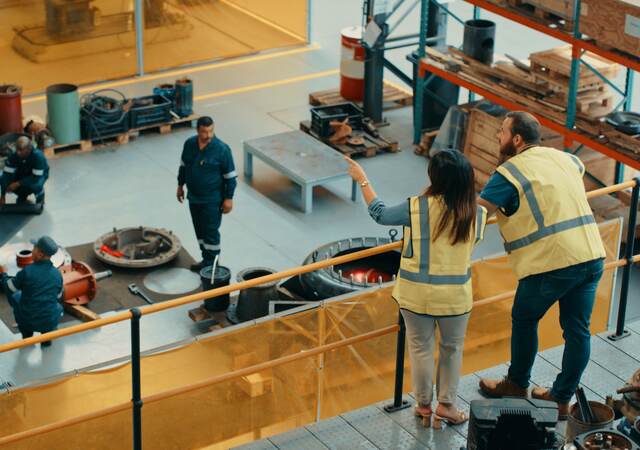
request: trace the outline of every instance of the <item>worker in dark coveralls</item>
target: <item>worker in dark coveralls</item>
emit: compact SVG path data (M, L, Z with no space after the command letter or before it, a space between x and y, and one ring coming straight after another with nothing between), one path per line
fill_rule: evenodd
M17 203L26 203L29 195L34 194L36 204L43 204L45 196L44 185L49 176L49 167L46 159L41 150L35 148L31 140L25 136L20 136L16 142L16 151L11 154L7 159L0 180L0 207L6 202L6 193L14 193L17 197Z
M197 135L187 139L184 145L178 176L177 198L180 203L184 201L185 193L184 187L186 183L190 212L196 235L202 254L202 260L191 266L191 270L198 271L204 267L211 266L215 258L220 252L220 237L219 228L221 224L222 214L229 214L233 207L233 197L237 182L237 176L230 147L214 135L214 123L211 117L203 116L197 120Z
M63 294L63 279L59 270L52 265L51 258L58 250L58 246L53 239L47 236L43 236L34 243L33 256L33 263L23 268L13 278L7 275L4 268L0 266L0 283L13 309L15 319L23 338L31 337L35 332L46 333L56 329L63 312L63 308L60 302ZM44 347L51 345L51 340L41 343Z

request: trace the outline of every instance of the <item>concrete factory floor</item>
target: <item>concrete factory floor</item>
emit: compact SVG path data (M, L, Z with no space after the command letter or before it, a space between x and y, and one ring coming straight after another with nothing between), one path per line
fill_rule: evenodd
M255 161L253 183L242 176L242 141L298 128L298 121L309 118L307 100L308 92L338 87L339 29L360 23L362 2L358 0L322 0L312 2L312 45L193 69L170 72L109 84L131 96L148 94L155 85L186 73L195 81L196 113L212 115L216 121L216 133L231 146L240 175L234 211L224 218L221 232L223 249L221 263L231 268L233 274L249 266L265 266L280 270L297 266L316 246L345 237L385 236L389 229L377 225L369 218L363 203L354 204L349 199L349 183L343 180L315 190L313 214L305 215L299 210L299 188L259 161ZM4 216L0 219L0 243L23 241L47 233L65 247L90 242L109 229L141 224L174 230L192 255L200 256L186 205L179 205L175 199L176 176L182 143L194 130L185 130L166 135L146 135L124 146L51 160L51 177L47 186L47 206L42 216L24 218ZM37 346L0 355L0 380L20 385L126 356L129 352L129 324L121 323L59 340L44 352ZM385 114L392 125L384 130L400 142L401 152L362 160L379 195L389 203L399 202L423 189L427 159L414 155L411 143L411 108L405 108ZM200 334L205 331L186 316L192 305L142 318L142 349L151 349ZM497 18L498 26L497 52L506 52L525 59L530 52L560 44L535 33L522 30ZM496 227L491 228L475 256L481 257L503 251ZM630 290L629 319L640 318L640 278L634 268L633 285ZM45 114L44 99L40 96L24 99L24 114ZM411 33L418 29L418 17L415 13L397 29L398 34ZM449 40L457 45L461 42L462 27L450 19ZM391 52L388 57L409 72L405 49ZM463 2L456 2L451 8L462 17L471 17L471 7ZM0 323L0 344L19 338ZM100 86L88 86L82 92L96 90Z
M425 429L413 413L414 398L406 395L413 407L393 413L384 412L383 407L394 402L389 400L350 412L236 448L237 450L302 449L308 450L335 449L392 449L457 450L466 445L468 424L446 427L442 430ZM590 362L581 380L587 396L590 400L603 402L607 395L615 395L615 391L623 386L640 364L640 321L629 325L633 331L631 337L615 343L606 338L606 332L591 338L592 351ZM458 395L458 407L469 413L469 405L472 400L484 398L478 390L479 377L500 378L506 374L507 366L503 364L492 368L467 375L461 379ZM532 385L551 386L561 364L563 345L539 353L532 372ZM557 433L564 437L568 422L560 421L556 429Z

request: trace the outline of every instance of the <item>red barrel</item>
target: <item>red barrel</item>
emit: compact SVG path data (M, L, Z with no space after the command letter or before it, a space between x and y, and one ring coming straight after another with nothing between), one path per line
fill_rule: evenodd
M0 135L7 133L22 133L22 120L21 97L21 87L14 85L0 85Z
M360 42L362 35L362 26L344 28L341 32L341 50L340 73L340 95L344 98L351 101L362 101L364 97L364 69L365 51Z

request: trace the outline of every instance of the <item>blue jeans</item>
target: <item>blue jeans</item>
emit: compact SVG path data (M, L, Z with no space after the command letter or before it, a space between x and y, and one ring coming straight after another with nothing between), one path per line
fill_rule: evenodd
M530 276L519 281L512 310L511 364L508 375L509 379L524 389L528 387L532 368L538 349L538 338L537 334L538 322L555 302L559 301L560 321L565 344L562 361L562 369L552 386L551 393L555 399L561 402L568 402L578 386L582 374L588 363L590 355L590 319L595 301L597 286L603 272L604 264L601 258L565 268Z

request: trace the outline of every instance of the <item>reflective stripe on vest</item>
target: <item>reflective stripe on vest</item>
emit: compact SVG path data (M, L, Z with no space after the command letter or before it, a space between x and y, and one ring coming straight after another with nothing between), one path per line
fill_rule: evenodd
M428 199L423 195L419 197L420 213L420 249L419 272L411 272L404 269L400 268L399 273L400 277L409 281L420 283L443 285L454 284L452 285L465 284L471 277L471 271L470 266L465 275L434 275L429 273L430 243L430 221ZM481 222L477 222L477 227L479 231ZM410 241L407 250L413 245ZM476 232L478 239L480 231ZM479 214L482 214L479 207ZM411 251L412 256L414 251Z
M547 226L544 225L545 221L537 200L531 183L520 171L517 167L509 162L506 162L501 166L510 173L521 185L534 219L538 226L538 230L522 238L509 242L505 242L504 247L506 251L510 253L515 250L522 248L550 235L575 228L595 223L595 219L593 215L586 215ZM582 172L582 165L571 158L576 164Z

